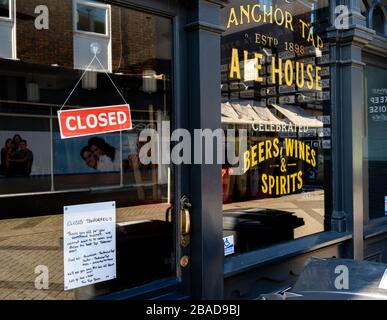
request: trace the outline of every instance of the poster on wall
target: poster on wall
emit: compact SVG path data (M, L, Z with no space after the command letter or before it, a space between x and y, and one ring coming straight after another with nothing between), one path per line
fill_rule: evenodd
M64 291L69 290L105 281L111 280L116 278L116 206L115 202L105 202L103 203L98 203L70 206L64 207Z
M1 156L0 175L10 177L23 177L41 175L50 175L51 171L50 146L50 132L44 131L22 131L0 131Z
M120 135L116 133L105 135L82 137L71 139L62 140L59 135L59 133L55 133L54 138L54 175L78 174L82 174L104 172L119 172L121 164L120 157Z

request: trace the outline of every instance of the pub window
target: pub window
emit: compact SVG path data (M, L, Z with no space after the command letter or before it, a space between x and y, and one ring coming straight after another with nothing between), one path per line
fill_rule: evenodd
M367 0L362 0L361 3L361 14L366 17L367 16L367 12L369 9L369 4Z
M94 33L106 35L107 33L107 25L108 11L106 6L101 7L92 2L76 1L76 30L81 31Z
M221 41L222 129L234 131L234 136L227 135L224 147L237 157L231 160L228 155L222 169L223 209L223 227L225 244L234 243L234 250L226 250L224 254L238 254L325 231L324 221L329 214L331 185L330 173L331 139L329 46L322 25L312 33L311 27L317 24L316 13L328 15L319 19L327 19L329 15L329 2L291 1L276 6L272 4L258 14L252 11L252 1L231 1L223 10L223 17L226 28ZM247 133L245 139L242 129Z
M80 69L85 69L89 64L94 56L94 54L91 47L96 45L96 48L99 52L99 58L101 65L98 61L94 61L91 65L90 68L95 71L107 70L111 72L112 66L111 55L111 37L110 33L111 25L111 6L97 1L93 1L73 0L74 24L74 67ZM87 76L95 78L96 74L90 74Z
M384 33L385 35L385 25L386 21L385 20L385 16L383 11L378 5L374 10L372 14L372 19L373 23L372 28L378 33L383 35Z
M365 151L364 163L368 168L366 176L368 179L368 183L365 183L365 190L366 194L365 199L368 204L368 217L366 214L364 218L373 219L387 217L387 152L385 147L387 140L387 132L386 128L387 116L387 69L371 65L367 65L366 70L366 125L366 135L367 147Z
M18 1L17 11L18 61L0 59L0 150L0 296L7 299L89 299L100 295L134 287L158 280L176 277L175 266L174 223L166 220L166 213L173 203L174 191L174 172L171 166L145 163L140 154L143 143L139 138L142 129L152 128L161 133L161 126L172 119L171 89L172 77L172 21L168 18L119 6L87 1L71 1L51 0L48 5L50 13L50 30L36 31L33 21L26 19L31 13L30 1ZM57 111L123 105L130 104L133 129L61 139ZM111 27L99 25L99 10L95 11L87 22L93 32L108 32L111 36L81 31L86 40L112 46L111 72L88 71L81 82L85 67L92 57L87 56L75 66L73 56L76 49L81 54L90 54L89 42L74 42L73 4L84 4L93 8L108 10L115 22ZM86 219L101 225L87 230L81 235L95 234L93 245L97 257L82 251L86 244L68 239L75 234L65 228L79 225L80 219L86 223ZM38 290L33 283L40 266L49 273L48 290ZM89 207L86 216L80 217L81 211L76 210L74 218L67 221L67 209ZM66 255L76 253L71 245L76 245L84 264L80 270L73 262L80 261ZM99 265L104 276L93 274L90 264ZM102 50L98 56L103 64L107 53ZM109 250L99 249L101 245L110 245Z
M16 47L15 26L15 22L13 18L13 7L14 3L13 0L0 0L0 38L2 42L0 49L0 58L15 59L16 57Z
M11 18L11 0L0 0L0 17L7 18Z

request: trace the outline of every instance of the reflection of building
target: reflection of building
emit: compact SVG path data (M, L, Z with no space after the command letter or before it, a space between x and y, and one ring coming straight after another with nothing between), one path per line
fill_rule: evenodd
M77 13L74 6L79 2L73 1L52 1L24 0L22 6L18 5L18 12L16 22L17 26L16 45L18 58L29 63L42 62L49 65L53 64L65 67L72 67L74 62L74 54L79 51L74 45L84 46L81 42L74 42L73 38L78 36L76 20ZM156 47L153 43L155 37L163 36L156 32L156 28L163 28L153 17L145 14L135 14L112 6L105 22L107 35L112 44L106 47L103 45L104 37L98 37L99 32L94 32L94 35L82 35L86 42L89 36L91 42L97 42L101 40L101 49L112 51L105 54L110 57L113 72L140 73L146 67L153 67L152 61L156 58ZM34 23L36 16L34 12L38 5L45 5L49 7L49 22L51 27L44 31L36 29ZM137 30L134 32L127 32L130 30ZM164 29L164 34L169 31ZM141 26L140 30L137 26Z
M316 153L316 159L324 158L323 146L318 134L318 130L322 130L323 126L323 122L319 120L299 107L293 106L286 106L282 107L278 105L266 106L254 106L255 101L250 101L251 104L246 104L246 100L239 103L231 103L227 102L222 104L222 124L225 129L248 129L248 146L252 146L257 142L273 141L274 138L279 138L281 145L285 146L286 138L295 138L308 144ZM235 178L240 182L234 185L234 178L226 173L223 175L224 195L224 202L237 201L269 197L262 192L261 179L263 174L268 173L285 176L287 175L278 171L274 171L268 168L278 165L281 159L275 159L268 163L254 167L244 173L244 179L237 177ZM305 165L303 161L295 161L291 158L287 159L295 164L291 173L301 170L304 174L303 182L306 189L310 190L323 188L324 180L324 161L319 160L315 166ZM233 142L227 141L226 146ZM278 112L277 116L272 112ZM326 138L330 138L329 134ZM234 194L239 193L239 196Z
M386 124L386 1L347 1L351 12L348 27L338 31L333 24L335 5L333 1L296 0L286 5L284 1L225 1L224 9L214 0L188 1L143 0L93 1L90 7L80 9L81 22L77 25L74 3L83 5L89 1L8 0L0 2L0 135L2 140L17 132L27 139L34 153L34 166L31 177L0 177L0 298L73 299L77 297L93 298L99 294L111 293L110 299L254 299L261 293L277 291L292 285L309 257L343 257L386 262ZM88 138L65 142L59 139L56 114L81 76L85 62L90 58L89 42L103 39L106 68L114 83L131 106L135 130L106 136L104 141L120 150L121 172L97 172L84 166L88 157L108 157L109 151L90 149L81 156L79 149L88 145ZM65 206L113 201L116 203L116 226L119 273L114 283L106 281L74 291L64 291L63 274L64 267L63 214ZM140 162L138 135L143 128L158 128L161 120L166 120L172 128L194 129L247 128L251 164L260 156L265 158L246 175L232 176L232 165L178 165L168 168ZM224 24L217 19L231 7L252 3L276 4L284 9L293 8L294 21L301 17L316 24L316 34L321 35L326 46L320 52L305 44L305 52L298 54L286 49L285 42L301 43L299 24L295 32L265 25L254 26L245 24L222 33ZM88 107L123 103L117 91L103 72L87 74L64 107ZM301 61L321 68L321 91L273 82L269 56L293 62ZM31 267L46 265L54 281L48 290L35 290L31 285ZM271 33L278 38L278 48L259 46L244 39L245 33ZM247 72L247 79L230 79L230 49L239 48L240 69ZM47 5L50 14L49 29L35 30L36 5ZM261 84L254 81L254 49L264 55ZM242 250L224 257L223 232L234 236L234 245ZM297 146L303 155L283 157L289 146ZM308 127L307 131L291 132L289 126ZM262 180L273 194L262 194ZM235 214L231 219L222 213L227 210ZM244 49L251 52L245 64Z
M386 55L383 48L386 44L387 26L386 2L368 1L359 1L350 9L356 12L343 30L326 34L324 29L330 19L332 23L337 17L334 13L334 5L327 2L294 1L281 7L285 10L293 7L293 13L317 25L315 31L324 39L324 49L320 51L304 44L299 28L295 35L290 30L262 23L258 24L244 22L225 31L222 45L222 117L223 125L248 128L254 120L265 123L253 113L251 106L259 106L274 116L279 121L308 126L313 129L297 137L319 150L318 172L307 171L307 176L313 180L318 179L321 183L323 204L312 201L315 212L323 212L326 236L330 230L347 230L353 238L352 249L346 253L351 256L386 262L385 224L385 184L381 182L385 172L385 151L384 144L385 128L383 120L385 116L383 97L375 101L375 96L384 96ZM284 84L280 86L271 80L272 69L269 62L272 56L291 62L301 61L322 67L321 92ZM241 292L253 279L265 286L264 281L246 271L249 280L243 282L242 277L232 275L234 271L231 262L225 266L230 270L229 284L233 288L228 291L230 298L235 291ZM231 48L239 48L241 77L237 79L230 77ZM263 81L252 81L250 75L255 73L252 52L263 54L263 68L259 70ZM257 206L273 206L270 202L263 201L258 198L254 201L227 204L226 208L233 209ZM277 44L260 48L253 37L257 33L261 34L258 40L262 43L262 34L279 39ZM277 203L291 210L295 204L307 203L311 196L307 194L289 204L286 197L279 198ZM306 49L302 55L290 51L280 44L287 41L305 45ZM274 133L262 131L257 139L252 132L250 140L267 141ZM309 3L318 5L318 10L313 12L295 9ZM267 272L275 278L275 273L268 268L259 266L258 262L254 271L260 270L262 277ZM237 13L240 5L248 5L245 1L232 1ZM350 34L364 29L360 38L350 36ZM257 251L256 260L261 261L261 257ZM247 61L243 50L248 50ZM285 139L289 134L279 133ZM292 258L295 267L298 258ZM242 283L233 285L239 278ZM306 221L305 226L314 224ZM317 215L310 213L316 220ZM247 71L248 77L242 75ZM269 288L277 286L268 284ZM273 268L280 265L272 264Z
M55 111L61 107L65 108L122 104L121 91L132 107L134 128L140 128L142 123L150 127L159 127L163 119L169 117L169 90L171 49L170 21L154 15L97 2L77 0L67 1L18 1L15 11L16 0L10 0L9 21L0 20L0 28L3 22L12 24L16 32L13 42L9 44L17 59L0 59L0 99L1 145L10 136L19 133L28 140L30 148L34 150L35 160L32 170L33 181L9 183L6 179L0 179L0 189L3 194L19 194L31 192L43 192L86 189L92 187L144 184L145 189L152 188L152 199L161 198L166 180L164 169L141 166L147 172L142 178L136 172L135 177L128 168L133 168L125 149L127 136L120 139L120 134L110 135L106 140L115 146L119 157L124 156L128 157L118 161L121 172L101 176L98 182L86 177L91 173L96 173L83 163L80 151L87 144L87 140L76 143L62 143L59 138ZM98 43L98 56L114 83L102 72L87 72L81 82L76 85L82 73L93 57L89 43ZM47 18L48 29L37 28L37 17ZM57 204L48 199L46 212L54 211ZM16 207L9 201L3 212L12 213L7 208ZM95 61L90 69L102 69ZM36 10L42 6L48 8L48 12ZM144 200L147 196L142 192L138 195ZM154 169L162 177L153 174ZM139 129L134 135L138 139ZM161 180L159 191L156 186ZM0 56L5 57L0 51Z

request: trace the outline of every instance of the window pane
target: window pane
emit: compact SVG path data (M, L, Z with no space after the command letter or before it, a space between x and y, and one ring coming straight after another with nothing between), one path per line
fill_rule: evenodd
M368 8L368 4L367 0L362 0L360 4L361 6L361 12L363 16L366 16Z
M10 17L10 10L9 12L10 6L10 0L0 0L0 17Z
M374 10L373 15L373 26L372 26L375 31L380 34L385 34L385 20L383 11L378 7Z
M152 128L161 133L162 122L169 124L172 118L171 98L172 68L172 25L170 19L117 6L111 6L112 21L111 52L100 53L111 57L112 69L110 73L89 71L78 84L84 70L74 69L73 51L74 39L71 1L63 1L63 6L50 6L50 29L43 32L37 32L33 23L24 17L31 15L31 8L27 1L18 1L17 17L18 61L0 59L0 141L1 145L0 200L0 280L0 296L9 299L88 299L99 295L133 287L156 280L175 276L174 224L165 216L173 201L173 167L165 165L148 165L139 153L144 143L138 140L143 129ZM114 219L109 225L111 236L115 233L116 279L65 290L65 255L69 250L65 222L65 207L105 203L115 202ZM57 111L63 106L63 110L121 105L126 102L130 105L133 130L93 135L61 140L58 125ZM35 270L39 266L48 267L49 290L39 290L34 286ZM92 14L91 31L103 31L95 26L96 17L102 17L98 10ZM18 136L27 141L26 147L29 152L21 145ZM96 212L88 211L91 218ZM89 52L89 47L79 49ZM85 280L78 277L80 285ZM66 259L66 266L72 262Z
M78 17L77 30L98 33L102 34L106 34L106 14L107 10L102 8L98 8L81 4L77 4L77 11Z
M386 182L387 174L387 150L385 147L387 140L387 128L386 124L387 118L387 69L371 66L366 66L367 100L367 127L368 155L365 159L365 164L368 164L369 219L385 217L387 214L387 186Z
M261 1L259 8L254 9L250 1L231 1L222 12L227 31L222 36L221 54L222 104L222 129L233 130L236 137L227 135L225 149L233 155L239 156L239 165L230 160L229 153L222 172L224 211L224 236L234 236L236 254L324 231L325 214L329 214L331 134L329 45L325 40L325 28L328 24L329 2L325 1L312 4L294 1L276 6L273 1ZM314 27L313 39L307 35L310 30L309 25ZM243 139L242 130L248 135Z

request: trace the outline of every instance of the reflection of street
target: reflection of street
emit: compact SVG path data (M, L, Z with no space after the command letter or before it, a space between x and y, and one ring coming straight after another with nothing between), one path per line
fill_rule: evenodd
M259 208L283 210L285 211L294 212L296 216L304 219L305 225L295 229L295 238L299 238L308 235L324 231L324 191L314 191L311 192L286 196L279 198L266 199L228 204L224 205L223 209L228 210L250 208Z
M27 299L74 299L74 291L65 292L63 289L63 249L62 245L63 227L63 215L58 215L17 219L0 220L0 299L16 300ZM155 205L150 205L117 209L117 222L155 219L164 220L166 211L168 204L159 204ZM48 267L49 271L49 290L36 290L34 284L35 278L39 275L34 273L35 267L39 265L44 265Z

